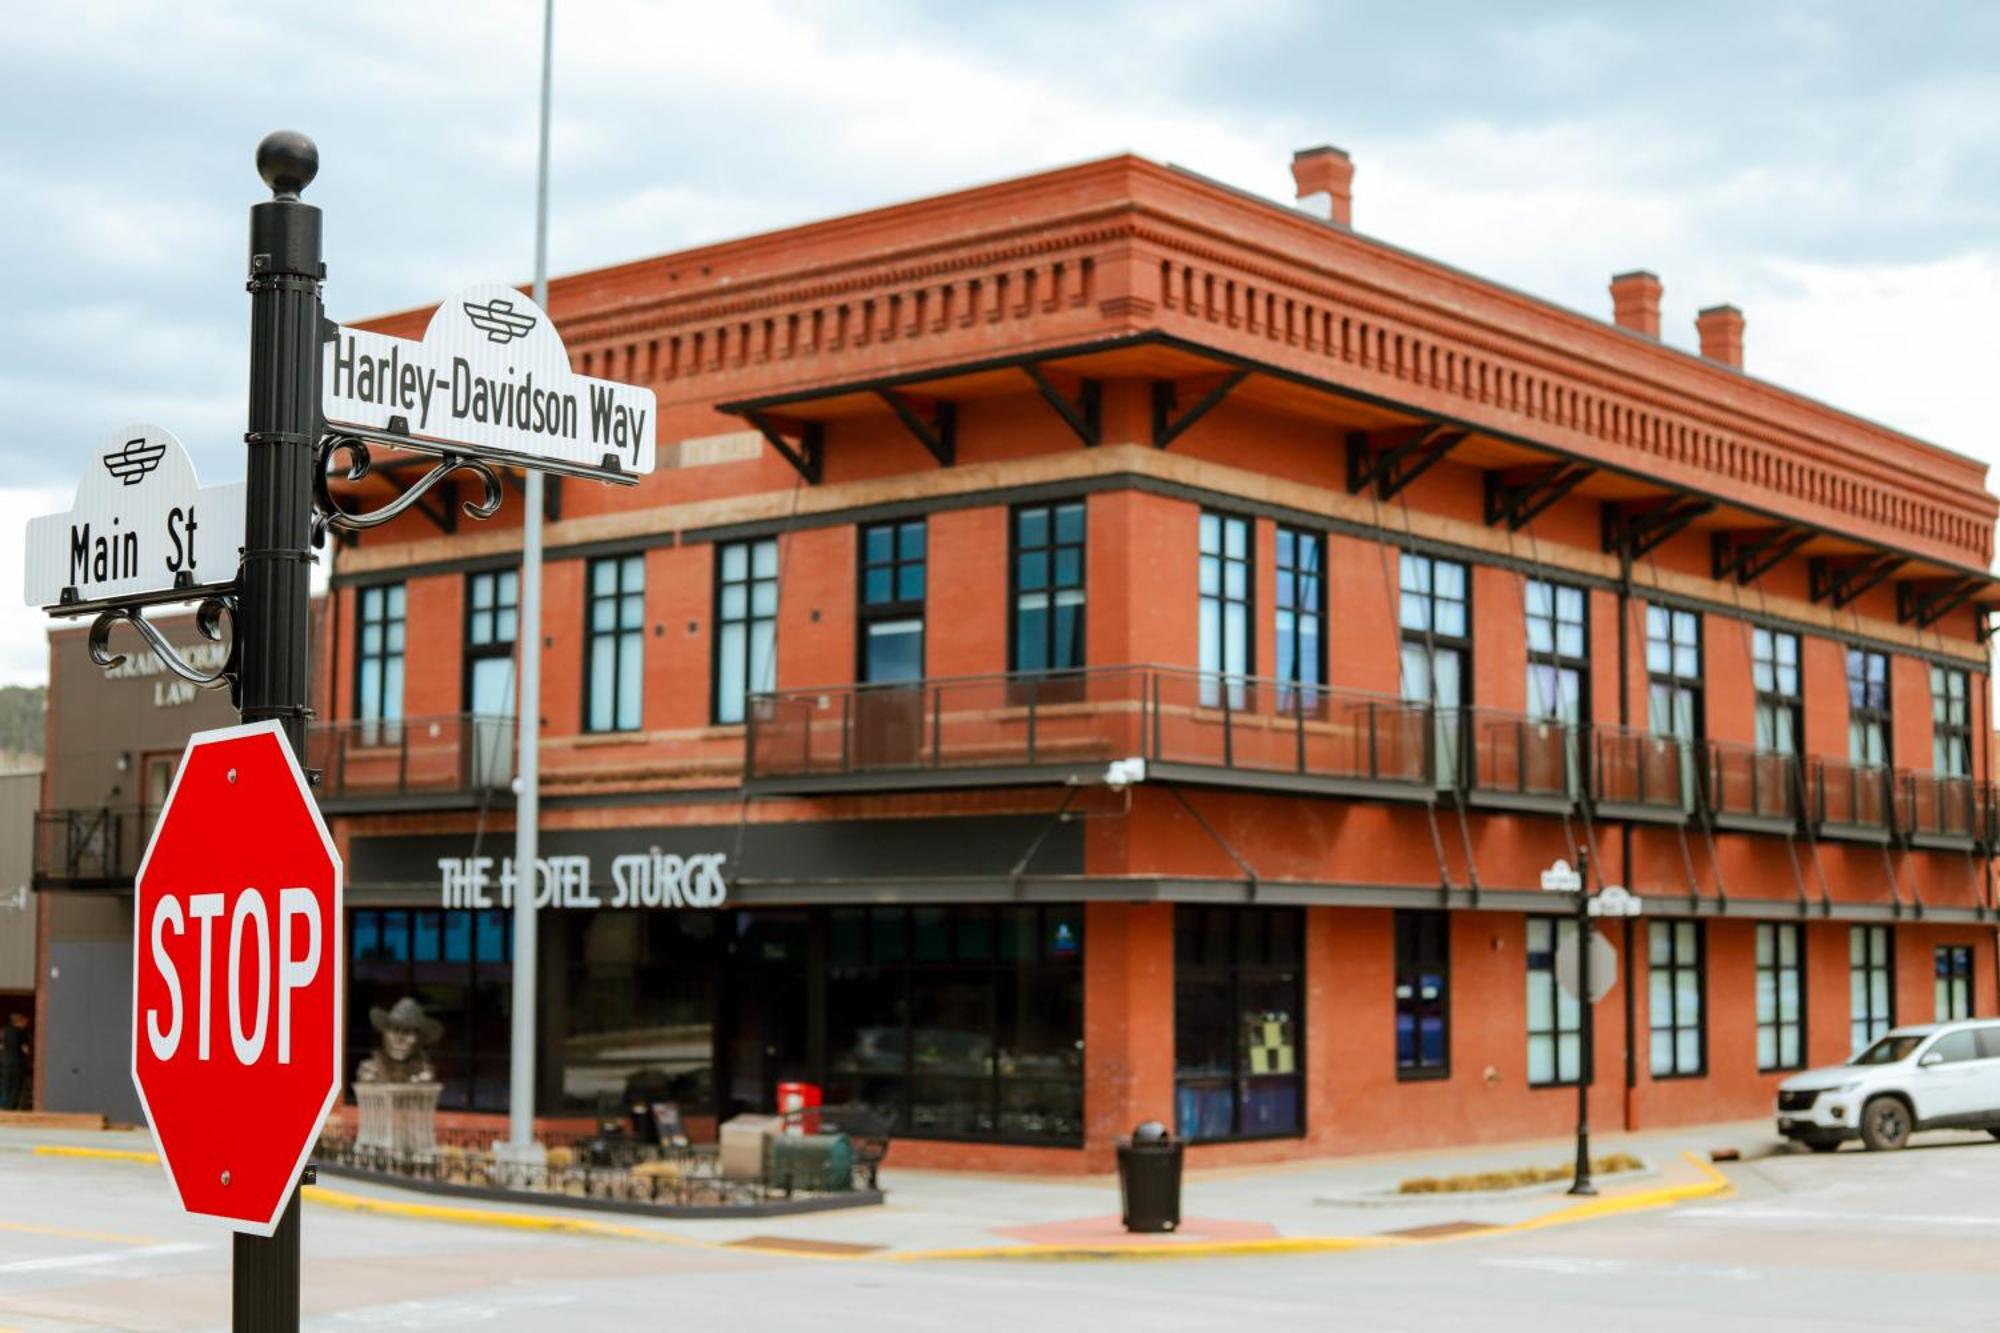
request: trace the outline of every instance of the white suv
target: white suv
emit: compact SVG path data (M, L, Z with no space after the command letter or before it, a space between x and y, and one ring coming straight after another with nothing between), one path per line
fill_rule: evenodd
M1942 1128L1984 1129L2000 1139L2000 1022L1983 1019L1895 1028L1843 1065L1807 1071L1781 1082L1777 1100L1777 1126L1780 1134L1819 1152L1832 1151L1847 1139L1859 1136L1869 1150L1900 1149L1916 1130Z

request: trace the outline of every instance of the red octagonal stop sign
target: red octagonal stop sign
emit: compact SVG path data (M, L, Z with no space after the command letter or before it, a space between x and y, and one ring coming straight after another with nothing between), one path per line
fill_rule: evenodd
M295 757L276 721L196 733L191 739L136 878L133 1078L167 1172L187 1211L227 1219L238 1229L271 1235L338 1092L341 1060L342 866Z

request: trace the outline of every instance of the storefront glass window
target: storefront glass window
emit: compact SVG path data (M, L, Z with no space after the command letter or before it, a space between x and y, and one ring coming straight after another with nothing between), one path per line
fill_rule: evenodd
M503 1112L507 1106L511 991L511 924L505 911L359 909L349 912L349 1025L346 1054L349 1074L378 1044L370 1019L371 1008L387 1009L406 996L415 998L445 1031L430 1053L441 1085L440 1107Z
M621 1114L637 1103L672 1102L687 1116L714 1115L714 1023L719 1007L715 980L723 952L716 932L732 919L726 914L691 912L651 913L601 911L587 914L548 914L544 928L551 952L542 961L562 987L559 1055L562 1111Z
M827 1101L870 1106L906 1137L1073 1144L1082 1138L1082 914L1077 907L841 908L829 913L826 998Z
M1179 1135L1192 1139L1228 1139L1295 1135L1303 1132L1302 1071L1303 1031L1302 915L1298 910L1181 906L1176 908L1175 1019L1176 1114Z

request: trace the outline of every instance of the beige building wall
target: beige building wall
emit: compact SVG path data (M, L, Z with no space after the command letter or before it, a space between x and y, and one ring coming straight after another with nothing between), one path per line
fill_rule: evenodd
M34 824L42 780L39 771L0 774L0 994L34 991L36 982L36 908L31 884Z

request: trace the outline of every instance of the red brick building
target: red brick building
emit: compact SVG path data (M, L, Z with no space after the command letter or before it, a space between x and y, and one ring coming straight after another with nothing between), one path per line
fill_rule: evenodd
M1598 1010L1594 1115L1600 1125L1654 1126L1767 1113L1784 1070L1837 1060L1888 1024L1995 1008L1994 816L1984 619L1996 508L1980 464L1746 375L1740 311L1704 310L1699 357L1659 342L1659 280L1641 272L1612 279L1615 323L1572 313L1354 232L1346 155L1327 148L1298 155L1299 208L1126 156L556 280L549 305L580 368L657 391L663 467L633 490L562 483L548 504L540 1113L578 1116L636 1095L677 1100L698 1128L800 1078L895 1118L899 1161L1059 1171L1105 1168L1113 1139L1149 1117L1179 1123L1200 1165L1563 1132L1573 1117L1577 1011L1554 987L1547 865L1588 845L1593 883L1630 886L1646 914L1607 926L1621 976ZM448 1099L474 1111L505 1106L508 944L501 884L513 840L507 777L519 505L485 524L434 505L337 551L330 694L313 747L350 869L356 1059L369 1005L417 992L445 1019ZM375 325L416 337L426 310Z

